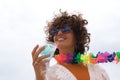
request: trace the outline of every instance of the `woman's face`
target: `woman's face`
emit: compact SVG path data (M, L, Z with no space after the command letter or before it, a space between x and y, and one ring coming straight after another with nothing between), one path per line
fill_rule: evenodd
M58 50L59 49L66 48L70 49L75 47L75 40L73 32L69 26L65 26L59 29L57 29L57 31L53 38L54 38L54 41L57 45Z

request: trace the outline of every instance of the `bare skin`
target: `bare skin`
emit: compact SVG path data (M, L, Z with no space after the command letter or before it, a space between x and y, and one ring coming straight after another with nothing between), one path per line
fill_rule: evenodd
M44 60L44 58L46 58L50 56L50 54L44 55L44 56L38 57L39 54L41 53L41 51L43 51L45 49L45 46L43 46L43 47L39 48L39 45L36 45L33 50L32 52L32 59L33 59L33 63L32 63L34 68L35 74L36 75L36 80L45 80L45 71L46 71L46 66L45 63L49 62L49 60ZM39 49L38 48L39 48Z
M45 80L46 68L45 62L46 63L50 61L48 60L44 60L44 58L46 58L50 56L50 54L39 57L38 56L41 52L42 51L45 49L45 46L44 46L40 48L39 49L39 45L36 45L33 50L32 53L33 63L34 71L35 69L36 80ZM66 33L65 34L60 31L62 30L59 30L58 34L54 36L54 41L57 45L57 49L58 48L60 53L66 53L73 54L75 41L74 36L72 31L70 31Z

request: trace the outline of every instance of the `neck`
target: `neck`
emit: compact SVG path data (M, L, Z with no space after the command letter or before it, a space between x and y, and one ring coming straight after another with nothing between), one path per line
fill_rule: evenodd
M73 55L74 49L75 48L60 48L59 51L59 53L68 54L69 54Z

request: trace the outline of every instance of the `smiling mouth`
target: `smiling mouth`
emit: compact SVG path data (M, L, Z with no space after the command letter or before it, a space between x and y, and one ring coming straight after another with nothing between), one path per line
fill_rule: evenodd
M64 38L60 38L57 40L64 40Z
M64 41L66 39L62 38L60 38L56 41Z

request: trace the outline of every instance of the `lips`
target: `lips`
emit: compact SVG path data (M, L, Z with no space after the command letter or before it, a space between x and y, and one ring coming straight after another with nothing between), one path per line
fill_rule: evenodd
M67 38L63 37L60 37L56 38L57 43L58 42L62 42L66 41Z
M59 48L62 43L62 45L66 43L64 41L67 39L60 37L56 39L57 48L59 45Z
M62 41L66 39L63 38L58 38L58 41Z

